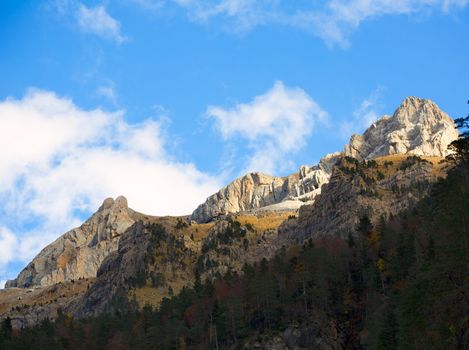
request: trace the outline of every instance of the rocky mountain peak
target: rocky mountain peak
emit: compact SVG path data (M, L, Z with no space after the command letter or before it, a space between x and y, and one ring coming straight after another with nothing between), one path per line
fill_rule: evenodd
M333 168L339 158L343 156L348 156L361 160L368 160L383 156L398 154L411 154L421 156L436 156L443 157L448 154L448 145L459 136L453 120L445 113L431 100L414 97L407 97L396 110L392 116L386 115L375 122L361 135L353 135L343 151L327 155L320 160L319 164L312 166L301 166L298 172L282 178L256 173L248 174L234 181L209 198L194 211L192 219L199 222L205 222L224 214L242 211L262 209L267 210L298 209L305 204L312 204L317 196L321 191L321 187L329 182Z
M96 213L91 218L82 225L87 227L86 233L94 233L94 236L90 244L94 245L103 240L110 240L121 235L128 227L132 225L135 221L132 217L134 212L130 209L129 210L127 200L124 196L120 196L115 199L111 198L105 199L103 203Z
M103 203L98 210L99 211L105 210L128 209L128 204L127 199L123 196L118 196L115 200L111 197L107 198L103 201Z
M17 287L46 286L61 282L83 278L95 277L98 269L105 257L117 249L120 236L132 225L136 222L141 215L128 207L127 198L120 196L115 199L107 198L95 213L79 227L72 229L44 248L18 276L15 280L8 281L6 287Z
M453 120L432 101L415 97L407 97L391 116L384 116L375 122L361 135L352 135L349 143L344 147L344 154L358 159L373 159L377 157L396 154L412 154L422 156L438 156L443 157L448 154L447 145L459 136Z
M439 119L444 118L445 115L433 101L413 96L405 98L395 112L394 117L399 120L404 120L409 121L414 123L423 121L419 118L422 116L428 116L437 117L434 119Z

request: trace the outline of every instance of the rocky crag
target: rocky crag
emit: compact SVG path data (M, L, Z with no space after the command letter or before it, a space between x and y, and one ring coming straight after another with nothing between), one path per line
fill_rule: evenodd
M281 178L258 173L250 173L237 179L210 197L193 212L192 219L198 222L207 222L213 219L230 213L263 208L267 210L298 209L305 204L311 205L323 186L329 182L335 163L343 156L353 157L359 160L368 160L387 155L401 154L444 157L448 154L447 145L458 137L453 120L432 101L415 97L407 97L392 116L384 116L373 124L361 135L352 135L349 143L344 147L344 151L327 155L316 166L302 166L297 173Z
M105 200L99 210L79 227L71 230L43 249L20 274L17 278L6 283L6 288L17 287L25 288L37 286L45 287L59 283L84 278L94 278L105 257L117 249L119 240L124 231L137 221L145 217L145 216L128 208L127 200L122 196L115 199L109 198Z
M382 216L386 219L390 215L395 215L416 203L429 194L432 185L438 178L445 177L449 166L444 162L442 157L428 157L394 155L377 158L369 161L359 161L355 158L345 157L340 160L334 169L329 183L325 187L322 195L318 197L314 204L302 206L299 211L298 220L298 226L294 227L292 235L299 241L307 238L330 234L338 234L345 238L352 232L360 216L367 215L375 224Z
M191 219L200 223L207 222L213 219L227 214L262 208L266 210L297 210L303 203L312 201L320 193L322 185L329 181L331 171L337 157L336 153L325 157L316 166L301 166L298 172L285 177L276 177L257 172L247 174L237 179L210 197L193 212Z
M411 154L421 156L436 156L443 157L448 154L447 146L459 136L454 126L454 121L433 102L429 100L411 97L405 99L392 116L384 116L369 127L363 135L353 135L345 147L344 154L357 159L373 159L381 156L397 154Z

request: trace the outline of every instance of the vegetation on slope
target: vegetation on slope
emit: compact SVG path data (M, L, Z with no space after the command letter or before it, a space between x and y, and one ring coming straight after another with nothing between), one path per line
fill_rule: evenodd
M55 323L45 322L36 328L13 333L6 320L1 328L0 347L4 349L155 349L212 349L237 348L263 334L282 334L294 324L302 335L296 341L296 345L308 348L320 339L331 348L358 349L462 349L469 344L468 253L469 198L467 178L468 168L466 163L453 170L446 179L436 184L431 195L417 206L388 221L383 220L374 227L367 217L362 217L354 232L347 241L331 236L308 242L302 246L281 251L274 259L252 266L246 265L242 276L229 273L213 282L203 283L197 278L193 288L185 288L176 296L164 300L158 311L148 307L141 311L133 311L122 304L121 311L79 321L62 314Z

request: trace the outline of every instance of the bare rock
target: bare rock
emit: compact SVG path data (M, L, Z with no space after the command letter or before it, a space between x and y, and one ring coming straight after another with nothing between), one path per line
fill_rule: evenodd
M410 154L422 156L438 156L443 157L448 154L447 146L458 137L458 133L451 118L445 113L432 101L415 97L407 97L395 112L393 116L384 116L369 127L363 135L353 135L344 150L344 155L360 159L373 159L381 156L397 154Z
M250 173L237 179L210 197L193 212L191 219L200 223L209 221L215 218L231 213L246 211L271 206L287 201L297 200L302 201L312 200L319 192L322 184L327 183L330 175L320 164L312 167L304 166L300 168L299 172L285 177L276 177L260 173ZM289 211L292 207L290 202L285 208ZM276 209L281 209L282 205L278 205Z
M79 227L71 230L43 249L14 280L6 282L6 288L15 287L27 288L33 286L48 286L61 282L95 277L98 269L102 262L109 254L117 249L119 239L122 233L134 223L141 215L128 208L126 197L121 196L115 199L106 198L98 211Z

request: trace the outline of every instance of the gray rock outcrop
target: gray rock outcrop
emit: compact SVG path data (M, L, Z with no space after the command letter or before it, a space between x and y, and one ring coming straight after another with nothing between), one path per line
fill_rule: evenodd
M25 288L35 286L49 286L61 282L95 277L102 262L110 253L117 250L119 238L123 232L138 220L142 215L128 208L127 199L121 196L116 199L109 198L105 200L97 212L79 227L71 230L43 249L20 273L16 279L8 281L5 286L6 288L15 287Z
M411 154L421 156L438 156L443 157L448 154L447 146L458 137L458 133L454 125L454 121L432 101L415 97L407 97L392 116L384 116L369 127L363 135L353 135L344 150L344 154L358 159L373 159L381 156L397 154Z
M352 135L349 143L344 147L344 151L330 154L321 159L318 165L310 166L301 166L298 172L282 178L259 173L250 173L237 179L210 197L193 212L191 219L200 222L207 222L215 218L226 214L250 210L287 210L298 209L305 204L312 205L317 195L321 193L321 188L328 183L331 177L333 167L342 156L348 156L363 160L373 159L382 156L397 154L410 154L422 156L438 156L443 157L448 154L447 146L459 136L453 120L432 101L415 97L407 97L392 116L384 116L373 124L361 135Z
M333 154L325 157L321 160L319 164L311 167L307 166L301 166L298 172L285 177L276 177L257 172L247 174L237 179L210 197L193 212L191 219L200 223L209 221L215 218L229 213L240 212L254 209L265 208L270 208L273 210L286 210L297 209L306 202L312 201L320 192L321 186L329 181L331 170L338 154Z

